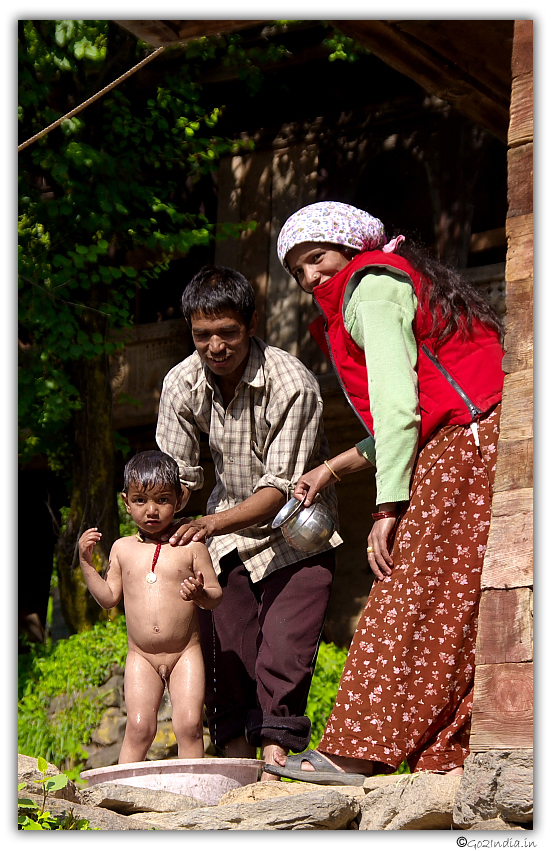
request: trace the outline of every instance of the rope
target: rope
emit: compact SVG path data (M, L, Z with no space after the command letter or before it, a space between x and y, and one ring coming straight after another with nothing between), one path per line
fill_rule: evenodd
M72 117L82 110L90 104L118 85L154 58L160 53L164 51L164 46L161 46L139 63L107 86L59 119L30 138L25 142L18 146L18 153L35 141L41 138L57 127L64 121Z

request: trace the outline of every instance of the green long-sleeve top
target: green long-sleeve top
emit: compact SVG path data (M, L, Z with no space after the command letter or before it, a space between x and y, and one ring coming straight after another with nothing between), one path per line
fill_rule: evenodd
M356 446L376 467L377 504L409 500L410 484L417 449L420 420L416 366L417 360L417 347L412 325L417 307L417 299L410 277L398 270L380 267L372 269L366 275L360 271L353 275L347 289L344 305L345 326L354 340L365 352L368 377L368 386L375 438L367 437Z

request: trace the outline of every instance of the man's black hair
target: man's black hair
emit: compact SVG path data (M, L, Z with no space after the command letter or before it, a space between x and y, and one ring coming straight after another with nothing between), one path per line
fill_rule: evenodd
M211 265L202 268L187 285L182 296L182 310L185 318L190 325L194 315L202 314L206 316L218 316L232 310L240 314L248 328L256 308L255 303L255 296L253 288L247 279L237 271L227 267Z
M173 487L178 497L182 491L178 465L172 457L158 450L148 450L137 454L128 461L124 470L124 482L123 487L124 493L128 494L130 485L133 485L145 491L154 488L168 486Z

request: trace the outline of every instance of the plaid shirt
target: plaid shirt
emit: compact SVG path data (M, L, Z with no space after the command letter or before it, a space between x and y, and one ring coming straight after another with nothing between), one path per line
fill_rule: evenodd
M263 487L275 487L289 499L300 476L329 458L329 446L323 428L321 396L317 379L298 359L253 337L247 366L230 405L225 409L214 376L196 352L172 369L165 378L161 395L156 437L158 446L178 462L182 483L192 490L199 490L205 481L200 463L200 432L209 434L209 444L215 468L216 483L207 503L207 513L222 512L239 504ZM279 529L272 531L271 520L234 533L213 536L207 543L217 573L220 558L236 548L254 583L277 569L301 561L305 556L288 545ZM320 497L337 520L337 502L334 488L330 486L321 492ZM330 540L319 552L327 551L343 542L336 531Z

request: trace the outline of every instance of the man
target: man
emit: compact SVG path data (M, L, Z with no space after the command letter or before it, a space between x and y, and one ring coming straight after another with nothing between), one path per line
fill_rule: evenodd
M255 335L258 320L252 286L243 276L230 268L205 266L186 287L182 300L183 313L190 326L197 351L169 372L163 384L157 428L157 445L179 463L185 506L191 491L202 488L204 478L200 463L200 433L207 433L217 481L208 501L206 516L184 523L170 539L174 546L206 540L224 594L215 612L198 612L207 677L206 708L211 737L227 757L255 758L257 746L268 763L275 756L302 749L309 743L311 724L304 714L335 570L334 548L342 542L337 532L319 552L307 558L288 544L279 530L271 530L271 520L292 495L298 477L330 456L322 422L322 402L317 380L295 357L263 343ZM336 518L336 498L333 487L319 495ZM275 779L266 773L261 779Z

